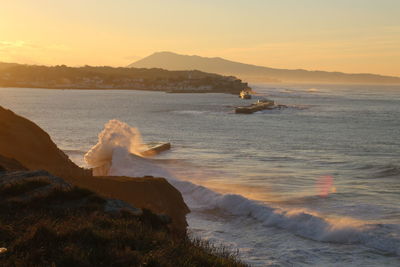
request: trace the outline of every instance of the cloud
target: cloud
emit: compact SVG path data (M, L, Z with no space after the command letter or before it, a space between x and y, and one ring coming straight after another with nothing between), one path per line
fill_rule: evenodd
M18 48L23 47L26 43L23 41L10 41L0 40L0 50L2 50L12 48Z
M56 44L42 45L22 40L0 40L0 61L7 62L12 62L30 64L46 64L49 58L56 57L61 54L65 54L65 52L71 50L68 46L61 44Z

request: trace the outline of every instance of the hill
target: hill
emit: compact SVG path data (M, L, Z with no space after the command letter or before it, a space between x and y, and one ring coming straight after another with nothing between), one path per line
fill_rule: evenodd
M222 248L215 247L206 242L198 240L190 240L185 237L179 239L172 235L168 228L169 218L161 214L156 214L146 209L139 209L117 199L112 199L101 196L92 191L74 186L64 180L45 171L28 171L17 161L0 156L0 258L1 266L163 266L245 266L236 259L236 255Z
M99 66L69 67L64 65L52 66L25 65L9 63L0 63L0 87L17 87L40 88L71 89L123 89L146 90L189 93L194 92L203 93L208 92L217 93L238 93L242 90L248 88L247 84L236 78L231 76L226 76L198 71L170 71L158 68L144 69L146 68L116 68L104 66Z
M131 64L127 67L152 68L161 68L169 70L198 70L208 72L217 73L223 75L233 75L251 82L274 82L327 83L348 83L371 84L400 84L400 77L385 76L373 74L350 74L339 72L313 71L309 71L301 69L279 69L246 64L232 61L217 57L213 58L195 56L182 55L170 52L158 52Z

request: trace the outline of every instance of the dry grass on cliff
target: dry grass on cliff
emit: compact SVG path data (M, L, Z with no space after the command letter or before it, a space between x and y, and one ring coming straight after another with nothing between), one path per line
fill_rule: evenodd
M103 212L105 200L88 190L76 188L69 190L55 190L49 194L26 201L18 199L19 195L36 189L44 183L40 181L27 182L0 188L0 247L6 247L8 251L0 255L1 266L242 266L230 252L201 241L179 240L172 238L165 223L156 215L146 210L139 217L127 212L121 212L117 215Z

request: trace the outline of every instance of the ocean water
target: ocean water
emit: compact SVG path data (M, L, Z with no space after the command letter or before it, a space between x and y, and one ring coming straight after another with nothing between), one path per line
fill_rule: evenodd
M254 266L300 266L304 265L323 266L400 266L400 86L314 85L253 85L257 98L268 97L281 104L289 105L287 109L260 112L250 115L233 114L234 106L248 104L253 100L241 100L237 96L225 94L172 94L140 91L62 90L0 88L0 105L32 120L49 133L52 138L77 164L85 166L84 155L89 151L87 158L92 165L112 155L110 174L116 175L143 175L164 176L181 192L192 212L187 216L190 234L227 247L237 252L242 260ZM140 138L145 142L170 141L173 149L151 159L132 155L140 145Z

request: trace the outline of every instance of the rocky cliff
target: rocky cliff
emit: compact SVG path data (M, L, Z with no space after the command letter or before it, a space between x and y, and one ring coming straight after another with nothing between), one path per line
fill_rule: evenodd
M0 154L6 157L14 159L21 163L24 166L31 170L45 170L57 176L64 177L89 175L90 172L81 168L76 165L60 150L57 147L48 134L34 123L0 106Z
M229 254L223 249L219 250L205 242L193 241L186 238L176 239L168 228L170 221L167 216L155 214L146 209L138 209L118 199L112 199L101 196L92 191L74 186L70 183L43 170L33 171L28 170L15 160L0 156L0 265L5 266L142 266L245 266L236 260L235 255ZM165 180L160 180L159 186L153 191L165 194ZM117 189L113 187L113 178L104 184L111 185L113 191ZM144 179L149 183L149 188L153 188L153 183ZM170 204L170 200L162 199ZM145 189L139 196L145 194Z
M187 226L185 216L189 211L180 193L163 178L158 178L146 177L142 178L122 177L93 177L90 171L81 168L76 165L57 147L48 134L34 123L0 106L0 170L12 171L17 169L28 170L45 170L51 174L62 178L67 182L77 186L89 189L103 196L122 200L137 208L146 208L158 214L164 214L171 218L172 222L170 226L171 230L180 235L184 234Z
M190 211L184 202L180 192L171 185L163 178L138 178L126 177L104 176L98 176L94 177L72 177L67 180L78 186L89 189L99 194L107 197L119 199L138 207L148 209L156 213L168 215L172 220L171 230L176 233L181 234L185 233L187 225L185 216Z

